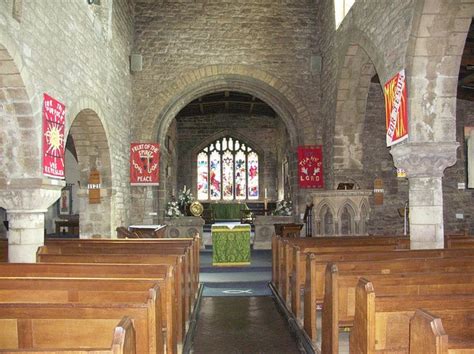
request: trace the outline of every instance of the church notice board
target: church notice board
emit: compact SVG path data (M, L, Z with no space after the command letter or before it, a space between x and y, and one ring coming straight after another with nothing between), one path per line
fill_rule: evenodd
M225 225L213 225L211 229L213 249L213 266L227 266L250 265L250 232L251 228L250 225L237 225L231 228Z

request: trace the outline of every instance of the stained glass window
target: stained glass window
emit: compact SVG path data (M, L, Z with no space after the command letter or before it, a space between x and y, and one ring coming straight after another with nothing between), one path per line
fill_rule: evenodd
M197 156L197 194L199 200L232 200L259 199L259 163L258 154L246 144L234 138L228 137L224 137L214 142L199 152Z
M197 162L198 166L198 180L197 191L198 199L207 199L208 197L208 170L208 156L204 151L198 154Z

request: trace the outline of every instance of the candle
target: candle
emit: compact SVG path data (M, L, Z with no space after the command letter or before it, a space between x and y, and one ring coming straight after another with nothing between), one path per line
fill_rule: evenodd
M267 188L265 188L264 195L265 199L267 199Z

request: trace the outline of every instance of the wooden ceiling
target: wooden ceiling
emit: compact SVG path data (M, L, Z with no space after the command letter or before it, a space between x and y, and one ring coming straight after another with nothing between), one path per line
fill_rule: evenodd
M216 114L235 114L258 115L272 117L276 117L275 111L267 104L263 101L251 95L239 92L231 91L223 91L205 95L198 98L191 102L180 111L177 117L183 117L200 116Z

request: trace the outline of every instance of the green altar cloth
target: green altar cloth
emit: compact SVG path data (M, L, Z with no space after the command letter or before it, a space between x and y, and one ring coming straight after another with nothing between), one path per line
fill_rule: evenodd
M244 203L214 203L209 205L213 213L214 220L240 220L241 216L240 210L249 210L248 206Z
M224 225L213 225L211 229L213 249L213 265L223 266L250 265L250 225L238 225L230 228Z

